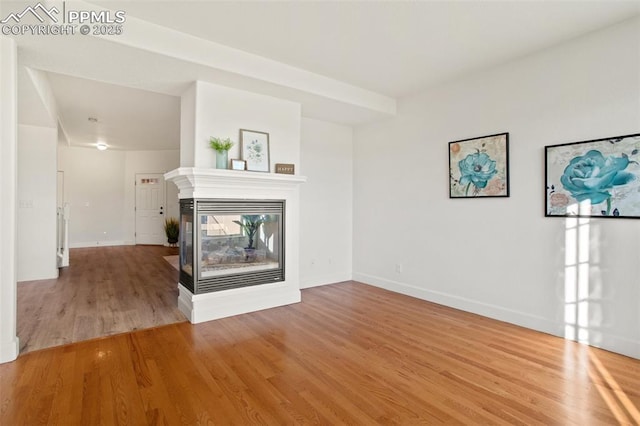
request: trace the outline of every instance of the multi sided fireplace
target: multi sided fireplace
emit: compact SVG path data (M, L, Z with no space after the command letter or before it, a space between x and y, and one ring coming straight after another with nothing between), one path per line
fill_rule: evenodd
M180 201L181 211L180 272L180 283L194 295L276 282L284 281L285 277L284 246L285 200L239 200L217 199L184 199Z
M182 205L180 261L181 269L178 287L178 307L192 323L196 323L296 303L301 300L299 273L299 247L300 199L299 186L307 180L303 176L201 168L181 167L165 174L165 179L176 183ZM253 245L249 240L253 233Z

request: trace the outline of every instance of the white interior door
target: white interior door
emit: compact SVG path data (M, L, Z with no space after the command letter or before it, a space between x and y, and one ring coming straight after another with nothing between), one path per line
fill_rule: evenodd
M166 242L166 237L164 232L165 208L165 183L163 174L155 173L147 174L136 174L136 244L142 244L161 245Z

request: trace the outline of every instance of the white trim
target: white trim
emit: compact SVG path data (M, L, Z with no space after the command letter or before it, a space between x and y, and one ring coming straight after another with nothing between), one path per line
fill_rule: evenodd
M300 285L301 289L305 289L320 286L333 284L352 280L352 272L335 272L327 274L318 275L314 275L301 278Z
M122 240L115 240L111 241L102 241L80 242L75 242L69 243L69 248L79 248L96 247L111 246L134 245L134 243Z
M17 239L16 231L17 225L17 63L17 46L15 40L4 36L0 36L0 54L3 58L0 62L0 201L0 221L1 225L0 230L0 283L0 363L12 361L17 358L19 351L19 341L17 334Z
M360 282L435 303L502 321L518 325L561 337L564 330L562 325L539 316L504 308L499 306L480 302L466 298L437 291L428 290L405 283L398 282L375 276L362 273L354 272L353 279Z
M252 198L268 195L273 191L292 191L300 184L306 182L307 178L303 176L217 169L182 167L165 173L165 180L174 182L179 189L179 199L190 198Z
M12 338L7 342L3 342L0 346L0 364L13 361L18 358L19 352L19 340L17 336Z

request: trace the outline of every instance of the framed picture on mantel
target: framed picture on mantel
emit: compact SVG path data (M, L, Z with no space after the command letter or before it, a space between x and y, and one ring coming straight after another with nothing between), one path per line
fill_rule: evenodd
M242 129L240 129L240 142L241 156L242 160L246 161L246 170L251 171L268 172L270 171L269 148L269 134L264 132Z
M232 159L231 162L231 169L234 170L242 170L240 171L246 170L246 161L237 159Z

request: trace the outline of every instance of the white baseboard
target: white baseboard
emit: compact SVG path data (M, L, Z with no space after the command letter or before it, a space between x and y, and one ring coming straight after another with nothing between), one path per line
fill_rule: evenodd
M301 276L300 283L300 288L303 289L315 287L324 285L333 284L340 282L352 280L352 272L337 272L339 273L334 273L318 275L308 276L307 277Z
M429 290L408 284L358 272L354 272L353 277L354 281L358 281L398 293L457 309L529 328L562 337L564 326L545 318L491 304L437 291Z
M613 352L637 359L640 359L640 341L635 341L618 336L607 335L603 339L603 343L589 343L590 345Z
M13 361L18 358L19 350L19 339L16 335L14 338L7 342L2 342L0 345L0 364Z
M127 242L123 240L117 240L113 241L103 241L81 242L69 242L69 248L80 248L95 247L110 246L133 245L131 244L127 244Z
M59 277L59 269L57 267L45 273L35 270L26 272L22 272L17 275L17 281L18 283L22 282L33 281L47 280L56 279Z
M564 338L564 323L495 305L485 303L446 293L423 289L412 285L362 273L353 272L353 280L442 305L531 329ZM584 342L590 345L631 357L640 359L640 341L636 341L622 337L608 334L603 336L597 341Z
M564 330L562 324L558 324L545 318L509 309L495 305L484 303L458 296L436 291L428 290L408 284L390 280L362 273L354 273L354 280L424 300L484 316L502 321L519 325L554 335L561 336Z

